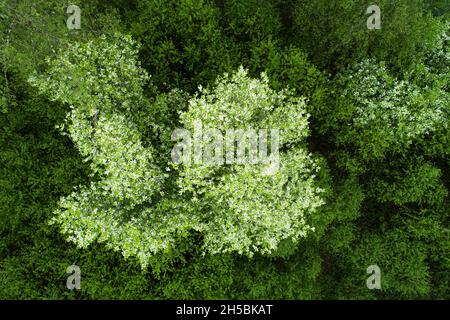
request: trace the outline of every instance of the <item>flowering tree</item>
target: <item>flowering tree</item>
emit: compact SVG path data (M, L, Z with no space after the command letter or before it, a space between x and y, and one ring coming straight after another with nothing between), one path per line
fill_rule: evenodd
M180 114L180 123L187 130L192 129L195 121L201 121L204 126L223 132L228 129L275 129L280 131L280 152L276 171L267 169L273 162L225 164L221 166L193 163L175 164L168 160L168 155L159 153L170 145L167 133L174 129L166 127L148 115L175 96L182 102L182 92L174 92L150 103L146 101L141 85L149 78L137 62L134 45L130 38L118 36L112 39L103 38L85 43L72 45L50 64L48 75L44 77L34 77L30 80L52 99L71 104L71 109L62 128L71 138L80 152L91 165L92 180L89 186L79 186L73 193L62 198L53 220L70 240L84 248L94 241L105 242L108 247L121 251L124 256L136 256L144 267L155 262L154 256L174 257L181 254L183 245L191 235L200 234L203 242L198 244L203 251L213 253L234 252L251 256L257 252L267 254L276 250L281 240L290 239L295 242L315 228L305 221L323 202L320 197L321 189L315 184L315 176L320 169L307 149L304 140L309 133L304 98L295 98L289 89L278 92L271 89L267 78L263 73L261 80L249 78L243 67L234 75L226 75L217 81L213 89L200 89L200 93L187 101L187 109ZM142 127L145 122L150 132L162 131L160 142L147 137ZM151 142L167 146L158 149Z

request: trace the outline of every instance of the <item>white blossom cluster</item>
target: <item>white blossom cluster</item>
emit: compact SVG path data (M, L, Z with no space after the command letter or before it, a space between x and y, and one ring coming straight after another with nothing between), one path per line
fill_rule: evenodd
M389 150L401 150L432 134L437 130L448 128L449 124L449 105L450 100L448 92L444 90L444 83L428 86L427 84L419 85L415 79L417 75L412 74L409 79L399 79L390 74L386 67L373 60L367 59L337 76L338 87L341 88L340 95L346 98L348 102L353 104L354 108L352 128L348 135L340 138L347 140L354 139L350 137L356 132L360 133L358 142L366 153L366 158L383 156ZM420 70L422 78L433 77L425 70ZM436 79L427 79L427 81L440 81Z
M211 91L202 89L202 95L192 98L189 102L189 110L181 114L182 122L186 128L193 128L196 122L200 121L216 129L223 131L241 126L254 129L264 128L280 130L280 148L286 150L280 153L280 168L271 175L264 174L272 163L236 163L222 167L216 167L205 164L188 163L177 167L180 171L179 185L181 192L189 192L197 200L204 218L210 221L205 226L205 246L211 252L228 252L235 251L241 254L252 255L256 252L269 253L275 250L281 240L289 238L295 241L313 229L304 219L323 203L319 196L321 190L314 186L314 175L319 169L301 141L308 135L308 125L304 99L294 97L290 91L275 92L270 88L267 76L263 73L260 80L249 78L246 70L241 67L235 75L226 75L217 81L215 88Z

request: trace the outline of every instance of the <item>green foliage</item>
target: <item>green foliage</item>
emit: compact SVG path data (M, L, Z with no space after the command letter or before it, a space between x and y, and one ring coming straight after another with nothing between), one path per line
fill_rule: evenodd
M370 186L369 195L373 195L380 202L390 201L397 205L401 205L409 203L415 203L420 205L427 204L438 204L443 202L448 195L448 191L440 181L441 174L440 170L431 164L422 160L417 163L411 164L406 168L404 168L405 173L387 169L377 177L374 178ZM389 182L386 181L389 178Z
M217 19L218 11L208 0L170 0L144 1L136 1L133 10L127 11L125 23L129 25L131 36L142 44L140 59L144 67L153 77L155 85L162 91L169 91L176 88L191 91L200 83L212 82L219 75L225 71L230 70L234 63L237 67L238 59L227 53L229 44L225 41Z
M0 1L0 299L449 299L450 273L448 219L450 208L450 133L449 84L450 74L448 0L381 0L376 3L381 9L381 30L366 29L368 1L331 1L281 0L78 1L82 16L82 30L68 30L65 24L67 1L56 0ZM226 164L219 167L195 163L172 164L173 131L182 127L191 130L200 120L204 129L214 128L224 135L226 129L280 128L280 167L266 175L269 164ZM74 264L81 267L81 290L66 289L67 266ZM366 285L368 265L380 266L382 290L369 290Z
M293 46L283 49L277 44L270 40L266 41L252 47L252 56L249 64L254 74L262 71L266 72L270 80L270 84L274 89L281 90L287 83L290 88L295 90L298 95L302 95L306 97L311 98L317 95L326 80L324 74L315 67L308 59L307 55L299 49Z
M253 0L244 1L234 0L223 1L220 7L220 20L223 33L230 38L230 42L233 44L237 54L244 60L249 58L248 53L261 42L272 39L277 39L282 27L279 15L274 5L271 1Z
M426 263L426 257L423 246L419 243L412 240L404 232L396 231L392 231L381 236L377 235L373 235L363 239L352 257L355 266L368 266L372 264L377 264L383 272L383 279L382 286L386 294L406 298L418 298L423 297L429 292L429 280L428 267ZM365 277L361 277L361 283Z
M440 23L426 11L422 0L402 0L398 1L382 0L376 2L381 11L381 30L370 30L365 26L369 15L365 12L372 3L361 0L356 1L352 0L330 1L323 0L315 1L299 0L293 2L291 7L294 12L292 16L293 26L291 37L296 45L311 54L312 61L319 66L333 72L363 58L374 58L378 60L385 61L396 68L406 69L414 66L414 62L425 54L427 48L433 41Z
M420 141L426 140L428 136L432 136L434 132L448 127L449 119L449 94L437 84L431 88L425 85L422 89L410 81L394 79L384 67L371 60L365 60L344 73L340 74L335 78L337 87L334 92L339 106L347 109L344 114L351 124L348 128L341 130L342 136L337 137L337 144L345 145L349 142L356 145L363 158L368 159L385 157L388 152L401 152L407 150L412 145ZM361 86L368 89L361 91ZM358 140L354 139L357 134Z

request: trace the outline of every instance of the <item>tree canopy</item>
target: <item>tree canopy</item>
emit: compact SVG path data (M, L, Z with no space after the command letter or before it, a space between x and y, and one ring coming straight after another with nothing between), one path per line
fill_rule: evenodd
M450 268L448 227L450 207L450 68L448 7L445 1L417 0L379 1L381 29L368 29L367 1L235 0L79 1L82 29L67 29L67 2L58 0L18 1L3 0L0 4L0 246L0 297L4 299L449 299ZM68 265L78 265L83 272L81 290L67 290L63 276ZM381 290L371 289L366 285L368 267L375 265L381 270Z

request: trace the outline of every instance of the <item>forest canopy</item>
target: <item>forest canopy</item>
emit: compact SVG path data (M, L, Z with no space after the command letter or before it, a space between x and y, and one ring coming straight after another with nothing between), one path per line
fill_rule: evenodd
M447 1L418 0L378 1L346 0L188 0L78 1L79 18L64 0L15 1L0 0L0 299L449 299L450 125L450 22ZM66 268L78 265L82 274L80 291L66 288ZM373 289L366 281L372 265L381 271L381 288ZM379 8L379 14L366 11L372 4Z

